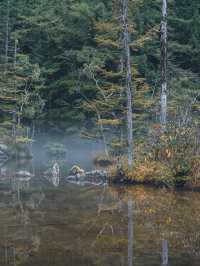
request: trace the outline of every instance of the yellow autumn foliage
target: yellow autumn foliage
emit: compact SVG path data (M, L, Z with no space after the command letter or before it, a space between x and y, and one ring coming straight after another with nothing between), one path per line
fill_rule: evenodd
M106 39L103 37L96 37L95 39L99 46L100 46L106 47L117 48L118 50L119 46L118 42L114 41L111 39Z
M114 126L118 126L122 124L122 121L118 119L100 119L102 120L98 120L97 123L99 125L105 125Z
M101 33L102 31L102 33L109 32L113 31L113 29L118 30L120 29L118 25L116 23L110 22L104 22L100 21L102 22L97 22L95 25L96 30Z
M122 170L125 177L125 179L138 183L143 183L158 184L166 184L164 185L170 186L173 182L173 174L169 168L168 166L163 163L154 161L151 161L146 158L145 160L141 161L136 161L133 167L131 169L128 165L127 161L123 158L122 165ZM117 177L118 171L117 166L113 166L109 168L109 174L111 178L111 179L115 179Z

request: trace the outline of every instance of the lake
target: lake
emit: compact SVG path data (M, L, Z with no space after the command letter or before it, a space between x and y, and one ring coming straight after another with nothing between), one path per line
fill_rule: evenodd
M0 191L0 266L93 266L126 266L155 266L159 265L182 266L200 266L200 193L194 192L172 191L141 186L126 187L112 186L105 183L101 185L90 184L70 183L61 178L59 184L55 186L50 179L44 177L45 171L52 166L55 158L48 157L44 151L45 140L40 140L33 145L34 158L30 161L13 161L1 166ZM91 163L94 154L102 150L102 144L86 140L80 142L70 138L68 142L65 138L64 144L68 152L65 159L57 162L62 164L62 177L67 176L69 168L74 164L78 164L87 169L95 168ZM16 174L20 171L29 171L34 176L23 178Z

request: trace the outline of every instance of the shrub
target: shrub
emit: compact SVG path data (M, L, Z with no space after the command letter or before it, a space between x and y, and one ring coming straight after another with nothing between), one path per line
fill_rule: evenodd
M128 167L127 160L123 156L120 160L120 166L113 166L109 168L109 173L112 180L123 182L148 183L159 185L164 185L168 187L174 186L178 187L189 186L200 186L200 159L199 132L198 127L194 124L187 125L187 127L177 123L170 123L164 132L161 130L159 125L155 125L146 144L142 144L135 148L135 161L133 167Z
M114 158L106 155L107 154L99 154L97 155L96 155L93 161L96 166L105 167L107 167L114 164L116 162Z
M160 186L164 185L169 187L174 185L174 179L172 174L169 168L164 164L160 162L152 161L144 160L146 161L139 161L135 162L135 165L131 168L129 168L127 162L125 161L122 163L121 168L117 167L118 166L113 166L109 168L109 175L112 180L130 183L147 184L154 184Z
M165 165L171 172L176 186L180 186L184 185L187 181L200 176L200 170L199 163L200 159L199 136L199 130L194 123L189 126L184 126L177 123L173 123L168 125L165 132L161 132L159 128L154 128L151 139L151 146L149 154L149 160L159 162Z

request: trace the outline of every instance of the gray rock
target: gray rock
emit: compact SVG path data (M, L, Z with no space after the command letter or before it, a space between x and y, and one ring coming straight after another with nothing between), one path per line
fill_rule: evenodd
M76 165L74 165L70 170L70 175L78 175L78 177L84 176L85 175L85 171L83 169Z
M16 174L17 177L25 177L30 178L34 176L34 175L27 171L21 170L22 171L18 171Z

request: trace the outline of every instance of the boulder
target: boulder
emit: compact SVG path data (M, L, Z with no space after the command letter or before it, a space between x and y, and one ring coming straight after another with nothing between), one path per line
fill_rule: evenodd
M81 176L85 175L85 173L84 169L83 169L76 165L74 165L70 170L70 175L74 175L79 176L77 175Z

